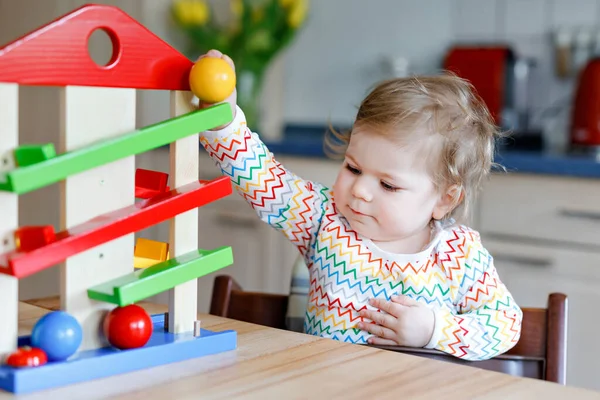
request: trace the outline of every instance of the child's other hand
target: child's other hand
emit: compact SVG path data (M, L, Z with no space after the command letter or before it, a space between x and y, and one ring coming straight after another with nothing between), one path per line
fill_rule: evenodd
M369 344L382 345L397 345L411 347L423 347L429 342L433 334L435 319L433 310L425 305L414 300L406 296L392 296L391 301L387 301L379 299L373 299L369 302L372 306L386 312L387 314L373 310L364 310L360 311L360 315L365 318L370 319L374 323L362 322L358 323L358 328L367 331L376 336L369 339Z
M200 56L198 59L205 57L212 57L221 58L227 62L232 68L235 72L235 66L233 60L229 56L225 55L221 52L213 49L209 51L205 54ZM229 103L231 107L234 119L236 115L237 89L234 89L230 96L220 103ZM204 102L199 99L197 107L201 109L209 107L215 105L213 104ZM221 129L225 127L230 124L226 124L226 125L215 128L216 129Z

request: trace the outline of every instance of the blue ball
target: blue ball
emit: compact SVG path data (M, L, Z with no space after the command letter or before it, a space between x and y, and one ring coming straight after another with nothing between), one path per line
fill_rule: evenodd
M71 315L63 311L55 311L47 314L38 320L33 328L31 336L31 343L32 347L38 347L45 351L49 361L63 361L75 353L81 344L82 340L82 328L78 321Z

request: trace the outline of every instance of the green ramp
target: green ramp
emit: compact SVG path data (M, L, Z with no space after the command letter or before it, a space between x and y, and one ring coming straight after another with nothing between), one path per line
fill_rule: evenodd
M212 250L196 250L154 265L145 269L139 270L88 289L88 298L111 303L121 306L132 304L157 294L193 279L201 277L233 264L233 255L231 247L223 247Z
M0 174L0 191L5 191L22 194L50 185L78 173L163 146L196 133L202 132L230 122L233 117L230 105L225 102L208 108L195 111L151 125L121 136L92 144L84 148L75 150L58 155L48 155L47 160L35 155L41 161L28 165L22 166ZM19 155L26 149L17 148L15 153Z

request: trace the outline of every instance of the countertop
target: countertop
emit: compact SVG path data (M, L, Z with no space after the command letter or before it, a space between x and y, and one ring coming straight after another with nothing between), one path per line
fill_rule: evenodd
M503 166L508 172L566 176L581 178L589 178L600 179L600 160L591 155L578 155L567 152L540 150L508 150L499 146L495 162ZM316 158L325 158L323 143L324 133L328 127L320 126L289 125L285 128L283 138L275 140L271 139L262 139L274 156L283 155Z

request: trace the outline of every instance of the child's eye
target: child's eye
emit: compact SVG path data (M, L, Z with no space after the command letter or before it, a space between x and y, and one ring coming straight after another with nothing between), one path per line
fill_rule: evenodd
M381 186L386 190L391 192L395 192L401 189L387 183L383 181L381 181Z
M351 173L356 175L360 175L361 171L358 169L354 167L349 164L346 164L346 169L350 171Z

